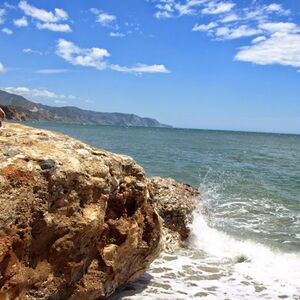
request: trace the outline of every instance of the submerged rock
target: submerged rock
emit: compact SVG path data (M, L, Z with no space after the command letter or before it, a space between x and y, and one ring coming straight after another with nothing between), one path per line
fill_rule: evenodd
M192 221L193 212L199 199L200 195L199 191L190 185L176 182L174 179L170 178L150 177L149 179L151 187L151 195L153 199L155 207L163 221L163 233L164 249L167 251L172 251L181 246L184 246L189 235L189 226Z
M6 124L0 131L0 299L101 299L113 293L115 289L140 276L159 253L161 230L159 218L153 206L152 196L168 227L177 220L181 220L180 207L174 206L175 216L168 219L168 205L163 202L158 205L159 198L157 192L150 192L150 186L142 168L129 157L114 154L94 148L64 135L14 124ZM187 235L184 228L178 227L178 231L181 236ZM150 185L156 185L154 178Z

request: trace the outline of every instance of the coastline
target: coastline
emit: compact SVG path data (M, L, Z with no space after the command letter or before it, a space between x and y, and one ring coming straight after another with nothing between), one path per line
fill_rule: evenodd
M1 236L0 259L1 273L6 274L2 281L1 296L22 298L37 292L52 297L54 292L59 299L64 297L96 299L109 296L119 287L140 277L160 252L161 244L169 251L173 251L188 237L187 226L189 216L182 212L182 206L179 201L169 209L168 205L181 198L182 203L190 197L198 195L191 187L177 184L174 180L147 179L142 168L130 157L118 155L94 148L61 134L32 128L17 124L5 124L0 133L2 157L0 164L1 191L3 204L1 211L0 228L7 233ZM178 228L168 226L161 233L161 228L171 216L176 217ZM171 188L167 199L160 189ZM10 266L14 263L17 268L11 274ZM192 204L187 208L190 212L195 208ZM25 240L18 237L27 232ZM161 215L160 221L153 204ZM15 225L9 225L7 216ZM183 213L181 218L177 218L179 213ZM99 251L100 258L94 254ZM9 261L3 266L4 259ZM185 229L185 235L179 234ZM26 213L26 207L31 209ZM35 278L30 280L28 276ZM170 195L171 190L174 196Z

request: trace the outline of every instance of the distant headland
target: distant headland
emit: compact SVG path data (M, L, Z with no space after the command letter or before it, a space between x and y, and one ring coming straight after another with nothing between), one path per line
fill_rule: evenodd
M157 119L141 117L134 114L98 112L94 111L86 110L71 106L59 107L54 107L32 102L19 95L10 93L0 90L0 105L5 112L8 120L25 121L29 120L36 121L53 121L69 123L85 124L106 125L126 126L171 128L172 126L160 123Z

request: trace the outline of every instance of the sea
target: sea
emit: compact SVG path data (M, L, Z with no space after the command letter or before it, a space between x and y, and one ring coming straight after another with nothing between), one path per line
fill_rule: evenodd
M162 253L158 259L153 262L148 271L140 278L117 292L111 299L164 299L168 300L179 299L300 299L300 135L181 129L157 128L145 128L85 125L75 125L45 122L40 123L26 122L31 126L58 131L76 138L94 146L114 152L132 156L145 170L148 176L172 177L178 181L190 184L199 189L201 195L190 226L191 234L187 248L173 253Z

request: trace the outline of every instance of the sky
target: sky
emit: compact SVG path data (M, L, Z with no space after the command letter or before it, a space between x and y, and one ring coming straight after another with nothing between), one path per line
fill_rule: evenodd
M0 89L22 95L30 100L53 106L74 106L95 111L133 113L142 116L155 118L162 122L176 127L210 129L300 133L300 0L275 1L223 0L55 0L2 0L0 6Z

